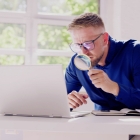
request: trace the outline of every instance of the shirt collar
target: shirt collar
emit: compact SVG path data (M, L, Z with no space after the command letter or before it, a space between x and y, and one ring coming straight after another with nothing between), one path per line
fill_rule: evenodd
M117 41L111 37L109 35L109 48L107 56L105 62L107 66L112 60L117 52L117 48L116 43Z

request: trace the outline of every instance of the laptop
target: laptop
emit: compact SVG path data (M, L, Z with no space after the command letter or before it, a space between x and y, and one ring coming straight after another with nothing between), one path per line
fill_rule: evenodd
M83 116L90 113L89 111L77 112L70 112L70 110L68 102L67 94L62 66L62 65L53 64L50 64L46 65L35 65L31 66L27 65L23 66L0 66L0 114L11 115L31 116L42 117L53 117L72 118L76 117Z

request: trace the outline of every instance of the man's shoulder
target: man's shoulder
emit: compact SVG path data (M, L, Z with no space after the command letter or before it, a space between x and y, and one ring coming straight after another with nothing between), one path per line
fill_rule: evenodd
M139 41L135 39L130 39L126 40L122 39L124 40L118 39L120 40L115 39L110 36L109 39L109 41L114 42L117 44L127 44L131 45L129 44L134 45L140 45L140 41Z
M120 48L129 49L127 50L131 49L133 50L133 49L137 48L139 51L140 47L140 41L134 39L124 40L117 40L110 37L110 41L114 43L111 44L115 44L113 45L120 47L118 48L122 47Z
M131 39L127 41L126 41L125 45L126 43L125 47L126 46L125 48L127 49L127 47L129 51L133 51L132 52L130 52L134 54L132 55L137 54L139 55L140 53L140 41Z
M134 39L131 39L127 40L121 40L117 41L116 39L116 43L125 45L126 46L134 47L139 46L140 46L140 41Z
M133 46L133 47L140 46L140 41L132 39L125 41L125 45L126 44Z

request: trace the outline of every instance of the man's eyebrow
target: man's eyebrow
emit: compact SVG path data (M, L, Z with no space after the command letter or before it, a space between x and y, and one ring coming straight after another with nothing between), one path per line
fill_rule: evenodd
M86 42L91 42L93 40L87 40L89 41L85 41L82 43L74 43L80 45Z
M82 45L81 44L83 43L78 43L74 42L74 44Z
M94 41L92 40L87 40L89 41L85 41L81 44L85 43Z

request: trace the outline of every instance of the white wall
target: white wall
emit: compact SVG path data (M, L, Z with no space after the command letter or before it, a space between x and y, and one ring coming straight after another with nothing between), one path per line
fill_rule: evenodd
M117 39L131 39L129 38L140 40L140 0L100 0L101 7L100 10L100 14L103 19L104 20L107 32L113 37Z

